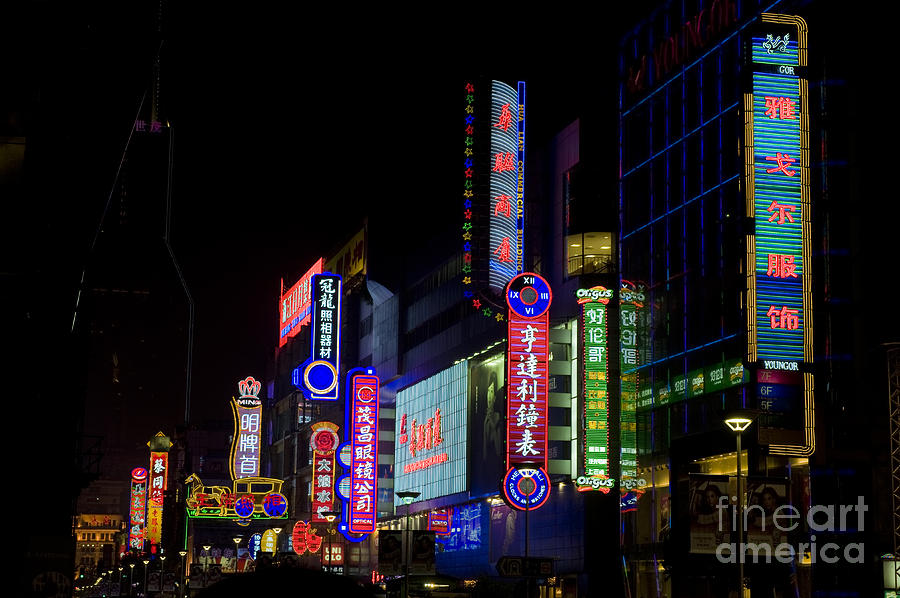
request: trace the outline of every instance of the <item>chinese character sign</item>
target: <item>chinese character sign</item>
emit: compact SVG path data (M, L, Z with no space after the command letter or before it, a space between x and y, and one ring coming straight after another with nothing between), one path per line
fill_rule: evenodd
M532 273L525 273L515 277L507 287L507 301L509 308L507 362L507 467L513 467L519 464L539 463L546 472L548 455L547 421L548 401L549 312L551 296L549 287L544 279Z
M159 544L162 533L162 525L164 493L167 488L168 452L151 452L149 475L149 491L147 515L147 528L146 539L151 544Z
M377 462L378 440L379 378L370 367L364 370L354 370L350 377L348 402L346 411L347 423L345 428L350 435L350 463L349 486L346 521L350 532L356 534L366 534L374 532L377 514Z
M756 307L749 337L751 358L762 359L810 360L811 332L806 324L811 322L808 271L810 229L809 216L808 127L806 80L800 76L806 50L799 45L805 38L805 25L789 24L790 18L774 14L770 23L764 23L752 37L752 93L747 95L747 111L752 113L752 147L747 148L748 160L752 159L752 170L748 167L748 209L755 220L755 268L750 274L750 305ZM781 40L774 47L771 39Z
M451 507L434 510L428 512L428 520L427 529L441 535L447 535L451 533L451 524L453 516L453 508Z
M608 402L607 381L609 360L607 338L608 318L608 306L613 290L599 286L589 289L579 289L577 294L578 302L582 307L582 329L584 404L584 476L606 478L609 474L608 469Z
M240 394L239 398L232 399L231 403L234 420L234 438L232 442L230 463L232 480L249 477L258 477L260 472L259 465L262 437L261 417L262 413L262 402L258 395L262 384L252 377L248 377L238 383Z
M519 90L499 81L491 81L491 101L490 212L490 227L489 284L497 293L502 292L511 278L522 271L522 247L524 212L524 83L519 84Z
M146 513L147 499L148 471L141 467L137 467L132 472L130 501L129 536L129 550L143 551L144 545L144 533Z
M321 257L286 293L282 288L280 307L279 346L284 346L290 338L296 336L302 326L309 323L311 316L311 306L312 298L311 280L313 275L322 272L323 260Z
M312 425L311 446L313 453L312 488L311 498L312 514L311 521L317 523L327 523L328 521L323 513L332 511L334 498L335 474L335 455L338 442L338 426L330 422L318 422Z
M620 303L619 307L620 351L619 359L620 369L620 414L619 423L621 480L623 481L637 477L637 423L636 411L639 381L639 373L638 368L641 364L638 342L638 328L644 297L642 290L636 290L624 285L620 292Z
M309 359L292 372L292 383L302 390L308 400L337 400L339 395L340 345L342 285L340 275L326 273L314 275L312 279L313 297L313 314L311 328L311 346Z

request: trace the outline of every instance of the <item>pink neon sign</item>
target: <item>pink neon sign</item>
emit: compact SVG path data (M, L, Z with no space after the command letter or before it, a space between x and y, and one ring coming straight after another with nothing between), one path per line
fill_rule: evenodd
M146 469L139 467L132 470L130 510L129 549L133 549L139 551L143 551L144 543L144 532L147 496L147 485L148 473Z
M286 292L282 289L280 304L279 347L283 346L287 343L288 339L294 337L302 327L310 322L312 306L311 281L313 275L322 273L324 260L320 257L309 270Z

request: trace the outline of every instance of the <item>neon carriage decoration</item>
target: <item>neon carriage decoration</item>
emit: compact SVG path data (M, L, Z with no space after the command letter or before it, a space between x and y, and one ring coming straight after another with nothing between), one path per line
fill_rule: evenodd
M205 486L196 474L191 474L185 481L190 487L186 503L186 509L189 517L216 519L220 518L241 519L287 519L287 500L281 492L283 481L278 479L258 477L235 479L232 486Z
M353 542L359 542L376 530L377 508L377 477L378 423L380 392L380 381L374 368L355 368L348 373L345 415L345 429L351 440L338 447L342 464L350 473L340 478L336 487L339 495L343 502L342 519L338 529L345 538Z
M308 400L338 400L340 392L339 374L342 286L342 281L339 275L328 272L312 276L312 289L313 299L310 338L310 358L292 371L292 384L301 391Z
M540 508L549 496L550 489L548 473L548 421L549 308L552 300L552 293L546 280L534 273L523 273L513 278L506 288L506 299L508 307L507 389L507 471L502 483L504 497L509 505L520 510Z
M261 445L261 432L262 402L258 395L262 383L249 376L238 382L240 394L239 399L232 399L231 404L234 420L235 432L229 461L232 479L258 476Z

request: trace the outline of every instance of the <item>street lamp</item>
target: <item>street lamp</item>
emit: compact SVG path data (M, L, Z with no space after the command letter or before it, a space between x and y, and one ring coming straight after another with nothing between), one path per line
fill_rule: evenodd
M181 591L180 593L183 597L185 594L185 559L187 552L186 550L180 550L179 554L181 557Z
M420 496L421 493L417 491L400 491L395 493L403 502L407 506L406 513L406 520L404 536L404 542L405 546L404 555L404 574L401 598L408 598L409 556L410 558L409 527L409 522L410 506L413 501Z
M238 550L239 543L241 542L241 536L236 536L232 538L232 539L235 544L235 552L234 571L235 575L237 572Z
M744 549L743 545L744 517L742 503L741 474L741 434L749 428L756 415L747 411L738 411L728 415L724 421L728 428L736 434L736 462L738 533L737 541L739 573L738 598L743 598L744 562Z
M143 559L142 562L144 565L144 574L143 595L145 596L148 594L147 589L147 581L148 565L150 561L149 559Z
M132 595L133 587L133 572L135 565L135 563L131 562L133 563L129 563L130 572L129 583L129 597L133 596Z
M327 562L327 572L333 572L332 538L335 533L333 525L334 520L340 515L340 512L332 511L324 511L322 514L329 523L328 533L329 537L327 558L322 560Z

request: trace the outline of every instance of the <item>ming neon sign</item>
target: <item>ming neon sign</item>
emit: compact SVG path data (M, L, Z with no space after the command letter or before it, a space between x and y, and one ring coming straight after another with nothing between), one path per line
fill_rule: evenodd
M262 383L249 376L238 383L240 397L231 401L235 430L234 439L232 443L230 464L232 479L255 477L259 475L259 463L261 447L261 422L262 402L258 395Z

